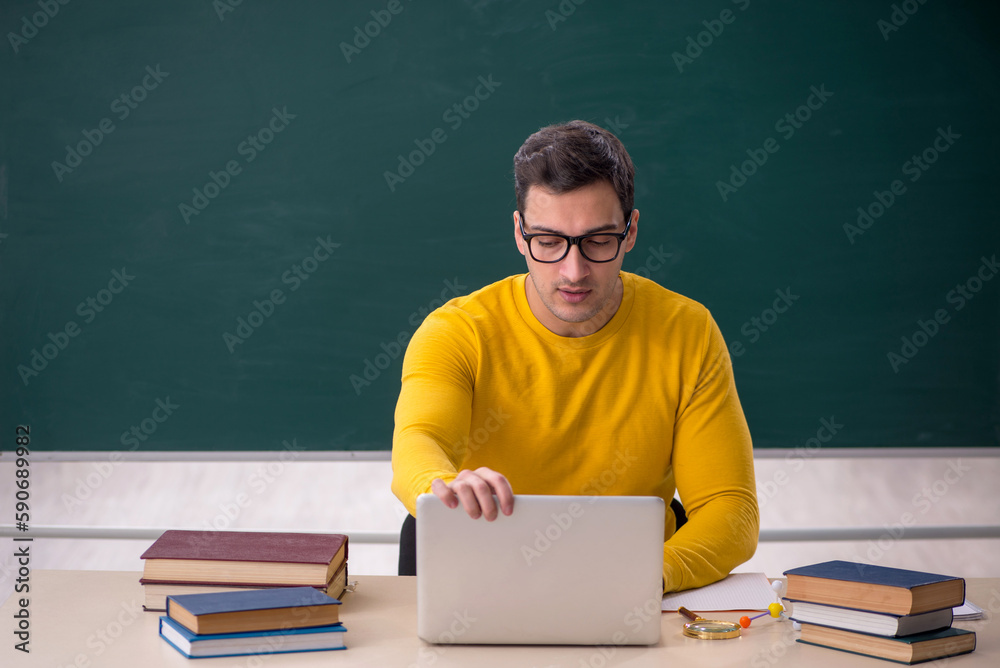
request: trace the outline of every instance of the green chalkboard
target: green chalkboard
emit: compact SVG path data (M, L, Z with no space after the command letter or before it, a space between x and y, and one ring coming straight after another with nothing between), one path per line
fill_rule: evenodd
M739 390L757 448L805 448L818 434L837 447L997 446L1000 436L1000 284L994 259L1000 251L996 196L1000 172L997 9L993 3L711 1L698 3L313 1L46 2L9 0L1 8L0 116L0 439L10 446L16 424L30 424L34 449L55 451L280 450L286 442L311 450L388 450L403 348L424 315L445 300L526 269L511 240L512 156L528 134L547 124L581 117L618 133L634 159L641 235L624 266L709 306L731 346Z

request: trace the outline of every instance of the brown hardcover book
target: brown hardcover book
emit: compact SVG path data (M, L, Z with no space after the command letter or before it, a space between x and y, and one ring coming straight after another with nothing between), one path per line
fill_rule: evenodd
M883 659L909 664L917 663L966 653L974 651L976 646L976 634L970 631L952 628L901 637L886 637L809 624L802 624L800 642Z
M201 635L280 630L333 625L339 622L338 608L341 602L310 587L291 587L215 593L170 596L167 601L167 615L193 633Z
M191 583L149 580L141 577L140 582L144 592L144 602L143 609L147 611L166 612L166 597L173 595L180 595L198 593L210 593L228 591L241 591L253 589L261 589L300 586L277 583L262 584L246 586L230 585L207 585L195 583ZM345 561L326 587L316 587L317 590L333 598L341 599L346 589L348 570L348 565Z
M167 530L140 556L144 561L143 579L151 581L248 586L275 584L325 587L347 558L348 536L340 534Z

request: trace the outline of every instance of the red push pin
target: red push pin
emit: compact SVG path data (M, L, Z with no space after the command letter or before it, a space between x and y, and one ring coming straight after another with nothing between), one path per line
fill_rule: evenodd
M744 616L740 618L739 622L742 628L748 628L753 620L757 619L764 616L769 615L774 618L778 618L783 610L783 607L778 603L773 603L768 606L768 612L761 613L753 617Z

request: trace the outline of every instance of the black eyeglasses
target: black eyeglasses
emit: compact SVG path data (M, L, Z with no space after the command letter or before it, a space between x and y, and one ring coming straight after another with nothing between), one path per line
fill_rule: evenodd
M550 233L526 234L523 228L524 215L520 212L518 223L523 238L527 244L530 255L536 261L542 263L557 263L566 257L572 245L578 245L581 254L586 260L596 263L606 263L616 259L622 242L627 236L631 223L631 211L623 233L596 233L574 237Z

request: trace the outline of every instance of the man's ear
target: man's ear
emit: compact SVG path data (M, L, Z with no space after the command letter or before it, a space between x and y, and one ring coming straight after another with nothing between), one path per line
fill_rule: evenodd
M515 210L512 215L514 222L514 238L516 246L522 256L526 255L526 249L524 245L524 240L521 234L518 222L519 213Z
M635 244L637 239L639 212L637 209L633 209L633 215L632 224L629 230L629 233L625 240L625 247L624 252L628 252L631 251Z

